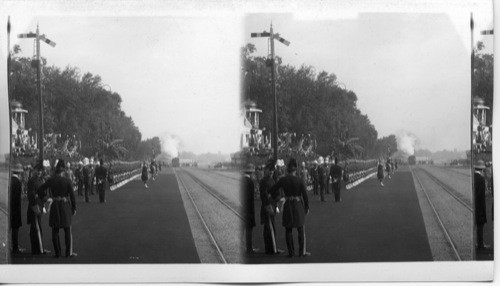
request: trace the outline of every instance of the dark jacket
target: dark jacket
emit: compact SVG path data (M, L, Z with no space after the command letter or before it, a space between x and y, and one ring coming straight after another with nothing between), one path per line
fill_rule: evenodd
M12 229L16 229L22 226L21 204L22 186L21 180L16 176L12 176L10 186L10 224Z
M259 187L261 204L260 219L261 224L264 224L268 222L269 215L267 211L266 210L266 206L270 205L274 211L276 208L276 201L274 201L270 193L269 192L272 187L275 183L271 176L265 176L260 182Z
M474 175L474 184L475 190L474 194L475 212L475 216L476 224L480 225L486 223L487 219L486 214L485 189L486 190L485 180L483 176L482 175L475 172Z
M325 185L326 183L326 171L324 166L323 165L319 165L317 171L318 169L318 174L319 184L321 185Z
M105 183L107 176L107 169L103 166L98 166L95 170L95 175L98 184L103 183Z
M275 201L279 194L279 189L282 188L285 196L286 201L283 208L283 212L282 225L287 228L294 228L303 226L305 222L305 213L309 208L308 198L305 183L298 177L290 174L280 179L271 189L270 192Z
M336 185L340 186L340 185L342 178L342 173L343 171L341 166L333 164L332 165L330 168L330 175L332 178L332 185Z
M42 201L38 198L37 191L43 183L43 179L40 177L33 177L28 181L27 190L28 201L27 216L27 224L31 224L35 222L35 218L36 216L34 210L33 212L33 208L38 207L41 212L43 208L43 204Z
M251 178L247 177L248 176L243 176L242 183L243 199L244 199L243 203L245 222L246 228L251 228L256 226L255 217L255 211L254 198L255 186Z
M47 180L37 191L38 196L43 200L48 196L47 189L51 189L51 198L54 199L50 209L49 224L50 227L61 228L70 227L73 213L76 211L76 203L72 183L66 178L59 175L55 175Z

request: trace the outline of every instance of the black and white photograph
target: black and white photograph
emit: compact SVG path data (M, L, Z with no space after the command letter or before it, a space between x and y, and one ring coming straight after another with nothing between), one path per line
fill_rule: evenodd
M492 12L484 14L422 13L365 13L339 14L337 19L300 18L292 14L252 14L245 19L245 34L248 44L242 49L244 80L243 94L248 130L242 155L254 177L254 197L248 195L249 221L247 228L247 263L385 262L408 261L467 261L478 259L493 259L491 149L490 133L493 80ZM474 62L473 86L474 160L470 148L471 85L470 52L462 35L481 34L473 40ZM487 205L472 190L471 167L485 169ZM479 208L485 208L489 218L479 219ZM474 235L474 202L476 206L477 240ZM253 192L246 185L245 194Z
M166 1L0 1L0 283L148 283L152 282L245 283L492 281L494 254L493 137L494 111L494 9L492 0L418 1L260 1L231 0L202 2ZM55 269L67 269L65 276L56 274Z

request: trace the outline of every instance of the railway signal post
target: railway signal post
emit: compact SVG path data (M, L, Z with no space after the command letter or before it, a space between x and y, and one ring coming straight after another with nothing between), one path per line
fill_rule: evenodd
M275 161L278 159L278 135L277 106L276 83L275 57L274 52L274 39L276 39L285 45L289 47L290 42L279 36L279 34L274 34L272 24L271 22L270 33L265 31L261 33L251 33L251 38L258 37L269 37L271 53L270 57L271 67L272 72L271 73L271 81L272 89L274 114L273 119L273 134L272 138L273 152L273 157Z
M43 105L42 100L41 77L41 73L40 50L40 40L44 41L44 42L53 47L57 44L44 36L46 35L40 35L38 24L36 33L31 32L26 34L19 34L17 38L34 38L36 45L36 58L35 62L37 71L37 89L39 104L39 130L38 135L39 161L43 162L44 125L43 122Z

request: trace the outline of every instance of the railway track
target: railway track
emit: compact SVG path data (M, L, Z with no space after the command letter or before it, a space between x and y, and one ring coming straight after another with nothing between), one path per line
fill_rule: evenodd
M210 227L210 223L207 218L203 215L197 200L193 194L191 189L187 186L185 179L180 174L184 175L188 178L218 202L219 202L221 207L235 215L239 221L244 222L244 217L240 211L238 211L236 206L235 206L211 187L206 184L188 171L179 168L178 170L173 172L178 173L177 177L185 190L196 213L213 247L217 253L219 262L226 264L231 262L224 251L224 241L220 241L218 238L218 232ZM213 209L221 210L216 206L212 205Z
M450 219L450 214L446 213L446 209L442 208L431 199L431 195L429 193L429 189L425 188L420 175L424 174L434 183L447 193L448 196L458 203L462 208L457 211L472 215L473 210L471 204L462 198L460 194L442 182L429 172L421 168L410 168L426 199L443 234L446 239L446 241L453 253L455 260L460 261L464 260L463 253L467 248L467 246L459 237L455 238L456 235L456 231L450 231L451 226ZM472 244L468 247L472 248ZM434 198L437 201L436 195ZM472 229L468 230L472 232Z
M240 180L241 179L234 178L234 177L223 174L219 171L218 170L202 169L200 169L211 174L215 174L219 176L233 180L239 182Z
M470 200L471 199L466 198L461 194L446 184L444 183L431 173L428 170L421 168L418 169L421 170L426 173L426 175L444 190L451 196L471 212L473 211L472 204Z

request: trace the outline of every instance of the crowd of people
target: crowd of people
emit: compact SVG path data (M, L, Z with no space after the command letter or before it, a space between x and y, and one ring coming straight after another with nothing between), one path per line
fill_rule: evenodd
M263 166L256 167L252 164L248 164L244 170L243 187L245 212L246 250L248 254L254 253L258 250L253 248L252 230L256 226L255 211L255 189L261 202L260 221L264 228L263 234L266 254L278 254L283 252L276 247L276 236L275 219L276 215L282 213L282 225L285 229L286 243L289 257L296 256L293 239L292 231L295 227L298 232L299 256L307 256L311 254L306 251L304 226L306 214L309 210L309 200L308 191L312 191L313 196L319 196L320 202L326 202L325 195L333 193L335 203L341 202L341 190L354 177L360 180L360 176L350 174L349 163L345 161L341 167L338 158L328 158L319 157L318 159L308 163L304 161L299 164L296 159L291 158L288 163L286 169L283 160L270 160ZM384 166L379 160L376 168L374 160L362 164L366 170L356 170L355 174L362 174L366 175L377 170L377 174L382 186L384 177L391 178L398 166L397 161L388 158Z
M148 180L150 179L155 182L157 174L161 171L162 167L162 162L157 163L153 158L149 164L144 160L141 166L141 179L143 182L146 189L150 188L147 184Z
M32 255L51 253L43 246L42 231L42 219L45 214L49 213L49 225L52 229L52 241L55 252L54 256L58 258L62 255L59 237L59 230L64 228L66 247L66 257L73 257L77 255L73 250L71 230L71 219L76 213L76 196L84 196L85 203L90 203L92 195L98 194L100 203L106 203L106 191L110 186L136 174L139 170L139 165L133 162L114 165L110 164L105 165L103 159L97 160L85 158L81 161L75 162L66 162L62 159L56 160L52 166L49 160L45 160L37 164L24 166L18 162L11 170L12 174L10 190L10 220L12 248L12 254L18 254L25 250L18 245L18 234L22 224L22 215L21 204L23 197L28 199L27 222L30 226L29 234Z

